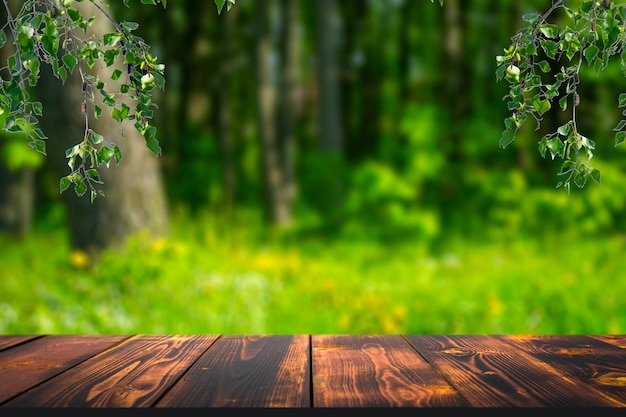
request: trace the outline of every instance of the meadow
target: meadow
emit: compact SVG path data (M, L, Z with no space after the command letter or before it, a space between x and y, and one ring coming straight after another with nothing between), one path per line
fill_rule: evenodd
M385 242L380 240L290 232L270 233L250 222L225 224L213 215L175 216L170 237L154 240L135 235L124 248L107 250L98 260L70 250L64 228L38 228L25 239L0 235L0 275L3 281L0 296L0 334L49 333L226 333L235 334L360 333L463 334L492 333L593 334L626 332L626 280L622 279L626 270L626 239L622 236L580 236L554 235L548 238L521 237L513 239L473 241L454 236L434 244L406 241Z

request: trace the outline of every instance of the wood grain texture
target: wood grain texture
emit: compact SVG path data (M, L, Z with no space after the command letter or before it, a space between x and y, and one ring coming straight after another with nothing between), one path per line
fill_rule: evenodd
M626 337L619 335L346 335L120 335L0 335L0 409L7 412L9 407L88 408L254 407L259 408L433 408L463 408L559 407L626 408Z
M226 335L221 338L196 362L179 382L155 405L159 407L290 407L309 407L309 335L248 336Z
M626 351L618 347L590 337L573 335L563 336L554 335L538 336L518 336L510 335L505 338L528 352L533 356L559 369L584 381L594 387L609 394L626 405Z
M590 337L592 337L598 340L614 345L623 349L626 349L626 335L590 335Z
M430 363L436 366L444 377L475 407L621 407L622 403L592 388L581 380L560 372L550 364L541 361L497 335L432 335L414 335L406 337Z
M10 336L3 336L0 340L0 351L2 351L25 342L26 342L42 336L37 336L15 335Z
M75 365L120 342L129 336L53 336L34 339L28 342L0 352L0 400L0 404L38 384L43 382L61 373Z
M169 392L157 403L155 407L309 407L309 339L308 335L247 336L227 335L220 338L191 368L173 389Z
M172 335L138 335L94 358L84 362L9 402L4 406L15 407L149 407L159 398L218 337L213 335L184 336Z
M313 335L312 340L313 402L315 407L451 407L468 406L467 402L400 336L354 335Z

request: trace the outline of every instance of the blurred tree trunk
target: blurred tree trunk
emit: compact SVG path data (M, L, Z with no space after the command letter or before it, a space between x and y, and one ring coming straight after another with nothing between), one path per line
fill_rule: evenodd
M459 179L461 178L462 142L464 123L467 114L469 95L468 80L464 77L468 73L463 53L465 29L463 15L464 4L459 0L449 0L444 2L442 31L444 35L442 49L440 68L442 68L439 79L440 103L441 108L445 110L445 118L446 122L442 138L449 168L445 170L444 186L442 190L442 197L445 202L456 197Z
M319 102L319 139L320 149L325 152L341 154L343 150L341 103L339 92L339 69L337 53L338 48L339 20L336 0L317 0L317 29L318 51L318 84L320 101Z
M26 235L30 232L33 220L34 202L34 169L29 166L11 169L5 161L6 139L0 137L0 230L22 236ZM6 66L8 57L15 52L8 41L0 50L0 67ZM8 17L5 6L0 6L0 22L6 22ZM21 1L11 0L9 4L14 12L18 12ZM27 138L22 138L20 134L14 134L18 140L23 139L25 143ZM3 133L4 136L10 133Z
M209 127L210 107L209 79L211 59L211 25L215 22L212 17L215 13L213 2L207 1L187 2L186 7L186 16L188 23L184 44L188 48L182 48L178 45L187 65L183 72L183 91L185 98L182 103L184 114L184 120L191 124L196 131L200 129L200 134Z
M278 141L283 183L281 188L285 194L286 203L291 211L296 195L295 158L296 145L295 126L296 111L299 102L295 92L298 79L298 58L300 50L300 36L297 32L300 16L298 2L293 0L281 0L281 29L279 42L280 56L281 54L280 84L278 100L279 109L278 116Z
M33 168L27 167L23 167L16 170L12 170L0 159L0 231L18 235L22 237L28 235L32 227L34 204L34 181L35 173ZM5 147L4 139L0 139L0 155Z
M380 36L382 29L378 23L379 19L387 20L389 16L381 16L377 8L370 4L366 11L364 30L364 43L363 48L365 56L365 62L361 67L360 76L363 107L360 125L361 129L358 136L359 146L358 151L360 157L375 154L380 137L381 106L381 98L384 51L382 45L386 40ZM383 15L392 11L383 10Z
M342 98L341 113L344 117L343 130L343 136L345 140L345 155L348 160L354 161L362 157L363 149L363 137L365 133L363 108L370 105L364 101L363 87L361 78L364 56L363 47L360 42L362 30L365 26L367 3L363 1L344 1L339 3L342 15L347 17L344 21L344 29L342 33L342 51L341 94Z
M269 15L271 3L267 0L255 0L256 10L256 67L258 123L261 151L261 171L263 182L263 193L266 218L269 223L276 226L284 226L289 224L292 220L291 208L284 187L284 172L282 168L276 126L276 90L274 74L274 67L272 63L272 40Z
M132 234L146 232L153 236L165 235L168 231L167 204L162 184L161 174L157 159L147 148L143 138L132 125L127 125L121 138L122 125L108 116L107 106L102 106L104 113L97 119L89 118L90 128L104 136L106 140L116 143L122 151L122 160L117 167L113 162L108 169L102 165L99 170L104 183L101 187L106 196L96 198L92 205L88 195L77 197L72 187L64 192L62 196L66 207L71 247L96 255L105 248L123 243ZM44 107L44 115L41 119L42 130L50 137L47 142L48 160L59 178L69 173L64 151L83 139L84 117L81 113L82 92L80 78L77 71L68 78L65 86L53 76L48 66L44 66L36 92ZM112 31L109 21L99 15L90 29L101 36ZM88 3L74 3L84 16L98 15L97 11ZM93 71L103 73L114 69L94 65Z
M218 142L219 140L223 193L227 213L231 211L235 198L235 183L234 148L232 130L232 114L231 85L230 81L233 75L232 64L233 46L231 36L231 28L234 17L235 9L222 14L218 19L218 35L217 37L219 45L218 56L218 69L219 75L217 88L217 101L218 103L216 111L218 120Z
M343 136L339 76L339 66L338 55L340 18L336 0L316 0L317 49L317 83L319 100L318 105L318 127L319 147L327 169L322 175L322 192L319 196L321 200L321 209L330 216L329 220L332 225L341 222L340 215L343 203L344 181L344 140Z

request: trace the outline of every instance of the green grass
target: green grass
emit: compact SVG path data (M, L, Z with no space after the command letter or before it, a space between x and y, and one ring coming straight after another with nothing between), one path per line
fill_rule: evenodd
M626 266L626 240L618 235L581 238L554 237L549 240L523 239L497 243L474 243L457 239L437 246L437 250L411 243L379 243L362 239L280 236L264 237L256 227L218 226L215 220L207 217L195 220L174 220L171 238L153 241L138 235L122 250L106 252L99 261L81 268L80 258L70 252L63 231L40 231L23 240L0 235L0 334L51 333L209 333L284 334L307 333L457 333L621 334L626 332Z

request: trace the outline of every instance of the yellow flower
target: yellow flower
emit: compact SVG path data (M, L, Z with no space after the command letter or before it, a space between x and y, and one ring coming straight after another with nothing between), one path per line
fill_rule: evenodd
M89 256L86 252L79 250L72 250L70 253L69 260L71 265L77 268L82 269L86 268L90 264L90 260Z
M158 238L152 242L152 246L151 247L152 251L156 253L160 253L164 251L167 245L167 243L166 239L162 238Z

